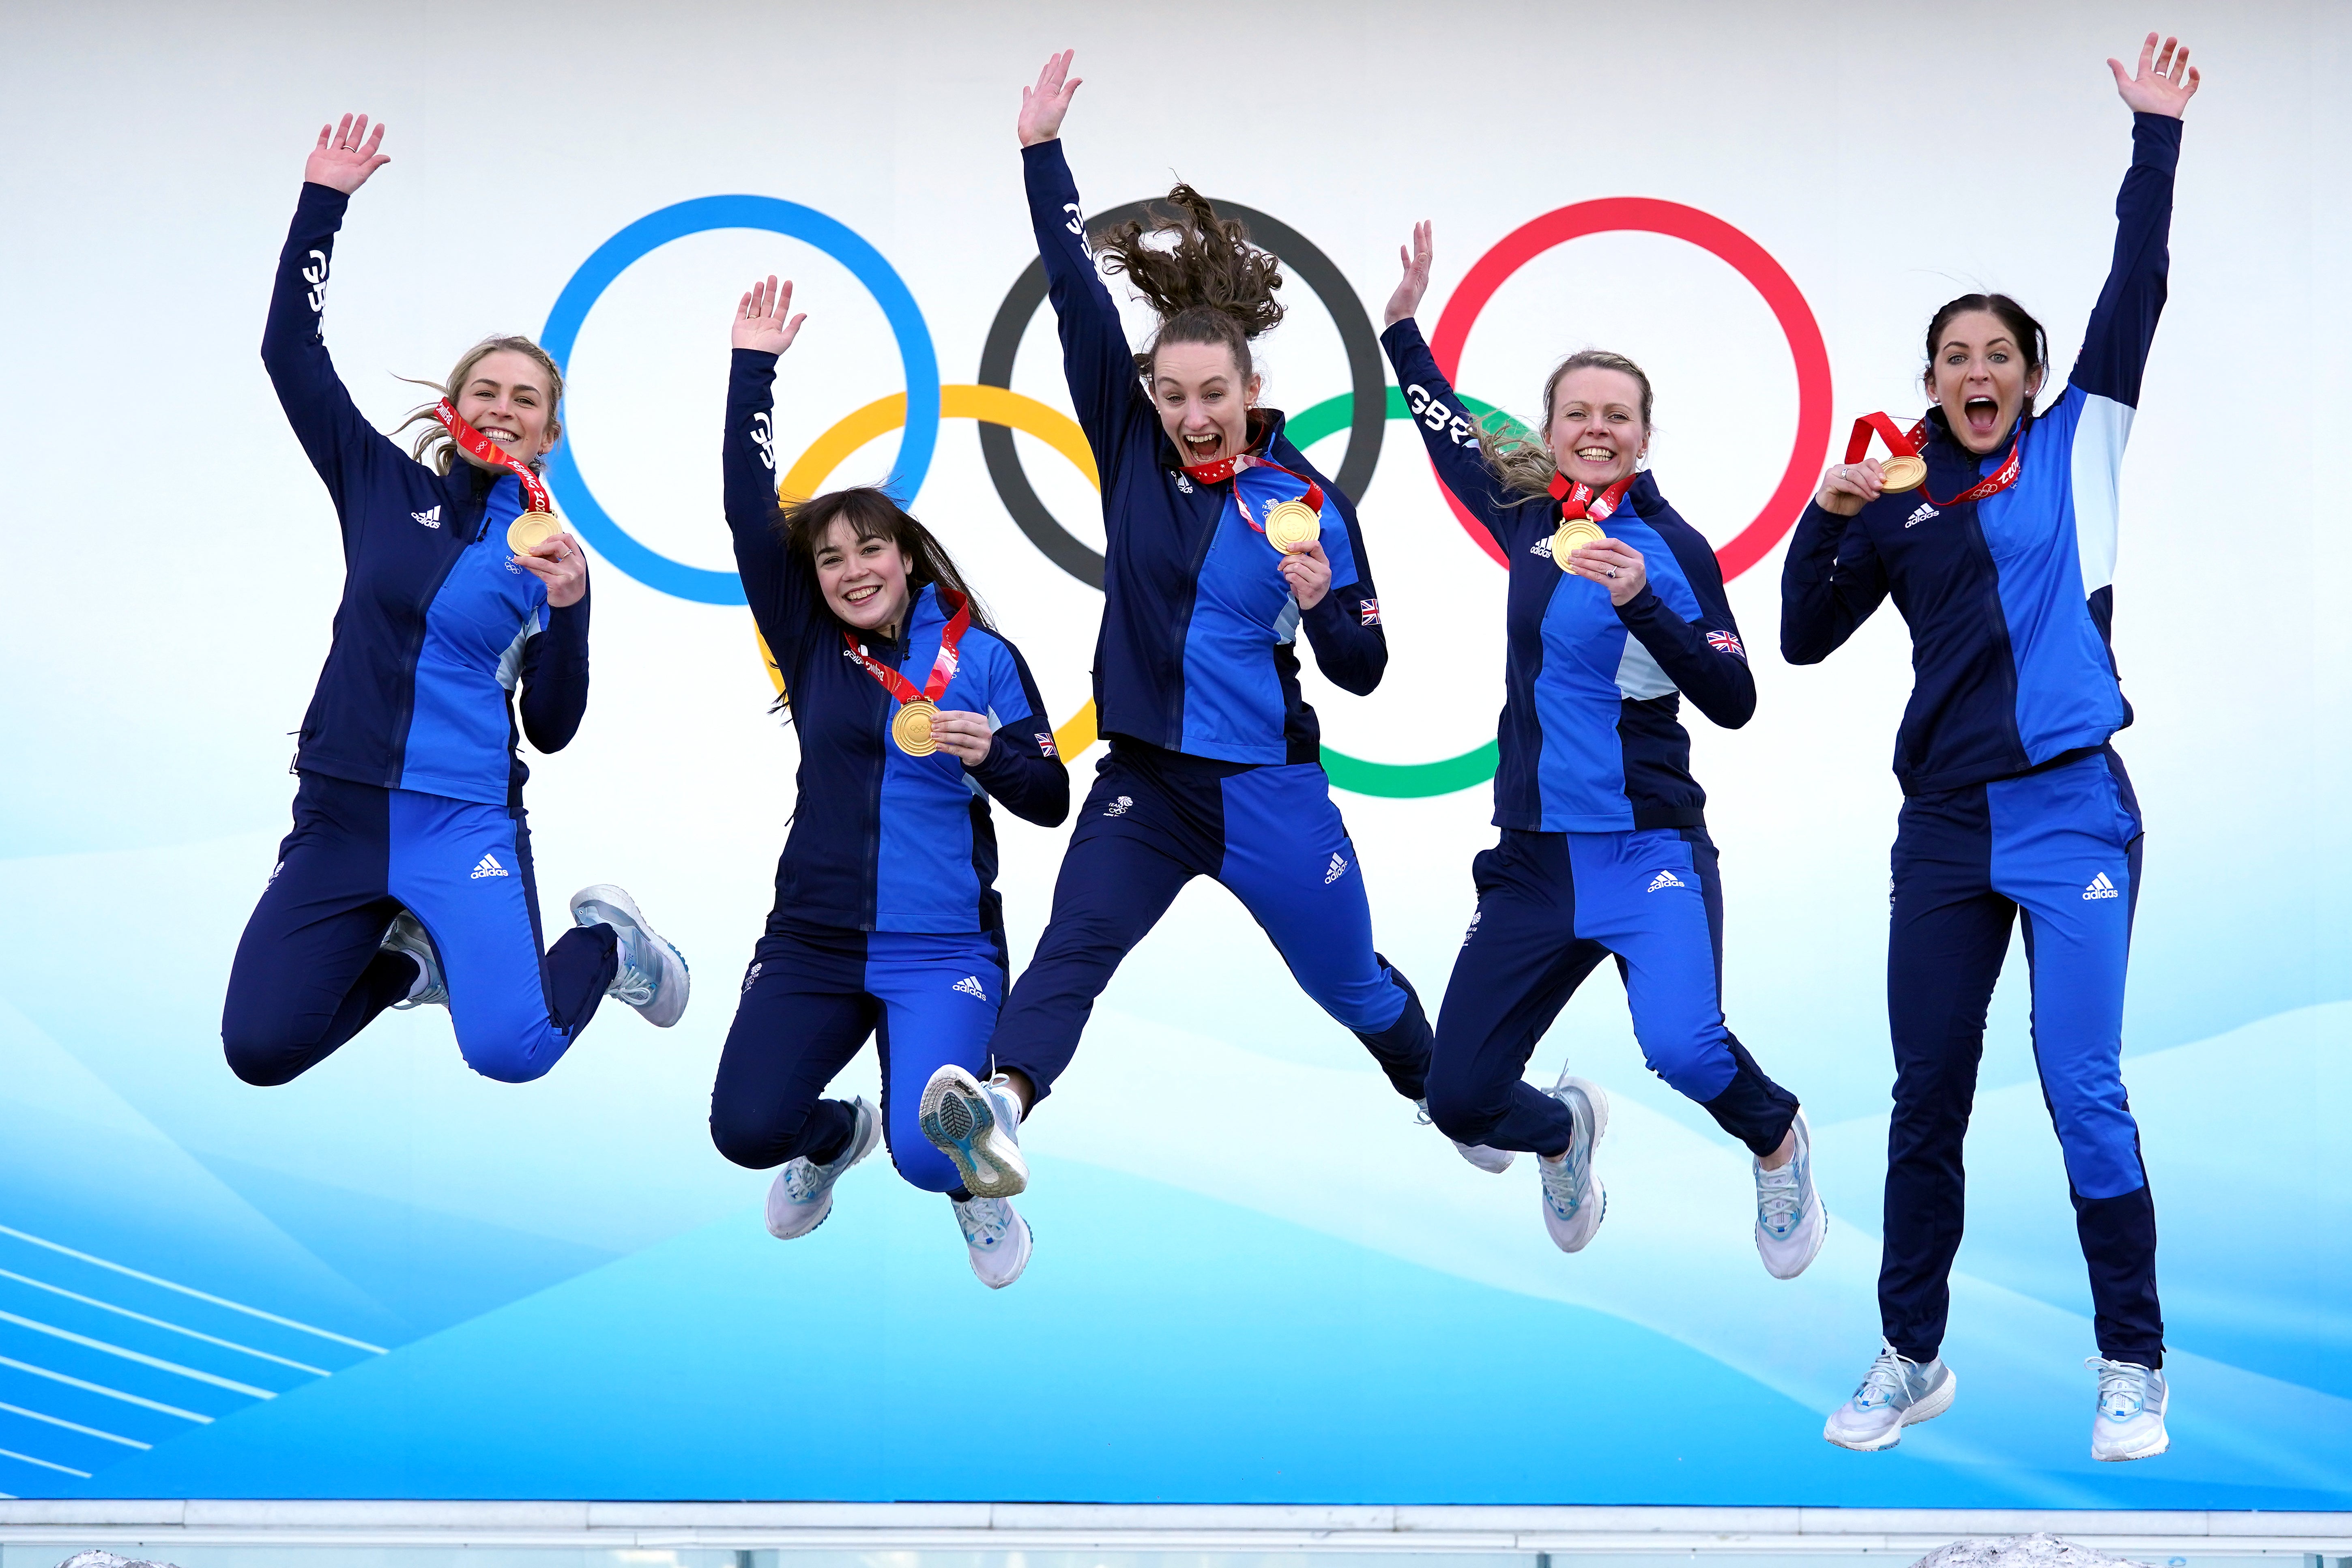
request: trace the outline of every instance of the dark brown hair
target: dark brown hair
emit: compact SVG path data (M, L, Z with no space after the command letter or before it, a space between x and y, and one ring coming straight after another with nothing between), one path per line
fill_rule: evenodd
M1147 350L1135 356L1139 374L1151 377L1157 348L1165 343L1223 344L1230 350L1244 383L1254 370L1248 342L1280 323L1286 309L1275 297L1283 281L1277 258L1251 244L1243 223L1220 217L1210 202L1187 184L1179 183L1168 195L1177 212L1150 208L1148 224L1135 219L1112 227L1099 241L1108 273L1124 273L1160 319ZM1172 235L1173 244L1151 243Z
M1651 383L1643 369L1627 356L1601 349L1584 349L1570 354L1553 369L1543 388L1543 421L1536 433L1514 432L1496 420L1481 420L1476 426L1482 455L1507 491L1528 495L1545 494L1558 468L1547 438L1555 408L1557 388L1566 374L1580 369L1604 369L1626 374L1635 382L1640 390L1640 415L1645 437L1651 430L1654 396Z
M926 585L936 585L943 595L961 595L970 606L972 624L994 630L983 605L969 586L948 552L925 526L903 510L888 493L877 486L846 488L782 505L772 525L788 549L814 569L816 554L836 521L847 521L859 541L879 538L897 545L908 563L908 579L910 600Z
M1997 317L2025 356L2027 376L2044 369L2047 358L2047 339L2042 324L2012 299L2005 294L1978 292L1956 298L1940 308L1932 318L1926 333L1926 367L1922 378L1932 397L1935 363L1946 329L1958 314L1986 310ZM2026 409L2031 414L2034 395L2029 392Z

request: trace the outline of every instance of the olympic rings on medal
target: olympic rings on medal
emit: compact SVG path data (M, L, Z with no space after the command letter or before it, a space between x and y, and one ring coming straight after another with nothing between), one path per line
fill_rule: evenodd
M1761 295L1781 328L1795 362L1799 395L1797 429L1790 461L1775 491L1751 523L1717 552L1727 582L1755 564L1795 524L1813 487L1812 473L1831 437L1832 402L1830 367L1824 340L1801 289L1768 251L1738 228L1697 208L1650 198L1619 197L1572 204L1537 217L1507 235L1475 263L1451 295L1429 340L1433 356L1448 379L1456 381L1461 353L1471 328L1498 287L1537 255L1575 238L1619 230L1654 233L1698 246L1732 267ZM1449 492L1442 492L1464 529L1497 563L1504 563L1499 547Z
M810 207L764 195L734 195L702 197L673 205L628 225L589 256L561 291L541 336L541 345L562 372L588 312L613 281L632 263L672 240L717 228L752 228L785 235L816 247L849 269L881 306L897 341L908 385L906 430L894 475L887 487L904 503L910 503L925 479L937 444L941 394L936 355L924 317L908 287L878 250L845 225ZM622 570L657 590L699 603L741 605L747 602L736 573L697 568L671 560L635 539L597 503L566 442L556 447L546 461L548 482L580 532Z
M1351 500L1363 494L1373 475L1385 433L1385 362L1368 313L1343 273L1323 252L1289 226L1239 203L1214 202L1220 215L1244 222L1253 242L1274 254L1319 298L1338 327L1349 365L1353 397L1349 446L1333 483ZM984 423L979 435L988 472L1008 513L1036 547L1065 572L1098 591L1103 585L1103 557L1061 527L1027 481L1010 427ZM1013 285L988 331L976 380L984 386L1009 388L1021 339L1047 292L1043 258L1033 259ZM1088 243L1112 226L1131 219L1149 221L1153 203L1130 201L1087 219Z

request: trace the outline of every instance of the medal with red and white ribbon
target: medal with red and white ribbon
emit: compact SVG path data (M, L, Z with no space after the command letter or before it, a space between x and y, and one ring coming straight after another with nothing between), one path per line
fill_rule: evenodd
M1920 453L1929 435L1930 424L1924 416L1905 433L1883 412L1862 416L1855 421L1844 460L1850 466L1863 461L1874 431L1884 440L1891 455L1882 468L1882 489L1892 494L1922 487L1927 476L1927 465ZM2000 468L1947 501L1928 495L1927 500L1939 510L1982 500L2013 485L2021 472L2022 424Z
M958 645L971 621L969 603L962 595L944 592L939 595L943 606L953 605L942 631L940 647L924 687L919 689L898 670L873 658L853 635L845 631L843 635L848 655L898 700L899 706L889 725L892 739L903 752L913 756L929 756L938 748L931 726L937 712L937 701L951 681L960 662Z
M562 527L552 512L551 500L546 484L529 464L512 457L465 420L446 397L432 412L463 450L487 465L505 468L517 476L529 505L509 526L506 538L514 554L524 554L560 533Z
M1236 485L1234 501L1246 523L1265 537L1270 544L1286 554L1303 551L1319 540L1319 517L1324 497L1318 483L1265 458L1245 453L1211 463L1184 467L1182 470L1192 479L1212 485L1222 483L1250 468L1268 468L1299 480L1307 486L1303 498L1285 500L1269 508L1263 526L1253 517Z
M1598 543L1605 535L1601 526L1618 509L1636 476L1629 474L1596 495L1592 488L1556 471L1548 489L1551 496L1561 503L1561 516L1549 546L1556 565L1564 572L1571 570L1570 555L1576 549Z

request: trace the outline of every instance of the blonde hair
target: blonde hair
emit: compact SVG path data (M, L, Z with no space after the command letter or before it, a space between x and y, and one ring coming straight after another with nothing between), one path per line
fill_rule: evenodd
M407 377L398 378L431 389L453 403L481 362L495 352L518 353L534 361L550 377L550 396L548 437L551 443L562 435L561 409L563 388L563 374L549 354L532 339L516 334L486 338L466 352L454 366L446 384ZM447 475L458 452L455 440L434 415L437 403L418 407L395 427L394 434L418 424L426 426L412 444L412 457Z
M1580 369L1606 369L1629 375L1640 389L1640 413L1645 437L1652 424L1653 391L1645 373L1631 358L1608 351L1589 348L1570 354L1552 370L1543 388L1543 423L1534 433L1498 415L1477 422L1475 427L1483 458L1507 491L1533 496L1547 493L1558 468L1548 441L1558 385L1567 374Z

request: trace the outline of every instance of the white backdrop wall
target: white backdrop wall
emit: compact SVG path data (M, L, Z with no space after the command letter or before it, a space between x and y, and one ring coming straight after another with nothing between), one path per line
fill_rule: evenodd
M1066 1497L1381 1501L1973 1502L2340 1507L2352 1500L2352 1207L2331 1175L2352 1107L2340 889L2352 870L2336 614L2352 13L2326 5L1262 5L1201 16L1114 5L12 7L0 104L7 479L0 581L0 1491L155 1495ZM390 1016L297 1083L262 1091L219 1060L217 1018L228 958L283 830L297 722L322 658L341 567L321 487L286 429L255 353L272 265L318 124L344 109L390 123L393 163L353 201L325 321L338 364L363 409L389 428L419 397L396 376L436 376L478 335L538 331L577 268L624 226L672 203L730 192L784 197L856 230L919 303L944 381L969 384L1004 290L1034 257L1013 132L1019 88L1057 46L1087 79L1066 130L1093 210L1164 191L1172 174L1282 219L1331 257L1375 321L1416 218L1436 225L1437 276L1423 325L1472 261L1517 225L1570 203L1617 195L1685 203L1763 245L1803 292L1828 347L1840 430L1856 413L1916 411L1918 331L1953 294L1998 288L2033 309L2067 363L2105 270L2129 129L2103 65L2153 25L2193 42L2208 83L2189 114L2173 226L2173 277L2126 473L2116 644L2137 715L2120 744L2151 825L2127 1020L2128 1073L2163 1219L2176 1451L2122 1475L2084 1457L2090 1386L2074 1363L2094 1347L2057 1157L2033 1082L2021 952L1994 1006L1949 1354L1969 1386L1894 1456L1842 1455L1815 1436L1874 1348L1878 1187L1890 1074L1884 1017L1885 855L1898 792L1888 770L1908 642L1891 608L1811 670L1775 653L1780 548L1731 584L1762 704L1736 734L1692 721L1725 864L1735 1028L1805 1098L1833 1238L1801 1281L1775 1285L1747 1243L1746 1161L1695 1109L1643 1071L1605 973L1559 1023L1531 1075L1567 1057L1618 1095L1600 1243L1564 1258L1549 1248L1526 1169L1483 1177L1402 1115L1355 1045L1296 993L1272 952L1220 889L1198 884L1106 996L1076 1070L1031 1131L1039 1251L1027 1279L991 1297L971 1281L937 1200L904 1190L877 1166L844 1187L837 1224L790 1248L761 1232L764 1179L721 1161L705 1129L709 1079L792 808L793 733L764 711L771 693L741 610L666 594L600 561L594 582L595 691L576 742L530 788L542 890L629 886L697 965L693 1011L674 1033L599 1024L549 1079L515 1089L472 1076L444 1015ZM612 517L683 563L728 566L717 459L728 319L751 277L796 278L811 321L785 363L777 448L788 458L850 410L905 386L884 311L846 268L810 245L741 228L690 236L632 265L598 300L572 354L567 438ZM1791 354L1759 297L1728 266L1680 240L1600 235L1546 252L1488 304L1464 355L1465 391L1525 413L1559 353L1587 342L1632 353L1659 389L1654 464L1664 489L1719 545L1758 514L1798 437ZM1429 763L1473 750L1500 706L1502 576L1445 510L1415 440L1400 423L1360 500L1393 650L1369 700L1310 679L1329 743L1385 763ZM950 541L1029 657L1058 721L1084 700L1099 596L1053 566L1014 527L982 467L973 424L948 420L915 510ZM1467 866L1492 838L1485 785L1435 796L1344 796L1385 950L1434 1003L1472 902ZM992 1461L932 1428L942 1352L991 1349L1025 1369L1000 1392L1008 1437ZM1274 404L1297 410L1349 390L1332 314L1295 285L1292 317L1263 350ZM1064 835L1003 819L1005 901L1017 960L1041 925ZM1183 1166L1140 1112L1172 1086L1215 1122L1223 1159ZM1099 541L1087 483L1048 447L1016 437L1037 489L1075 534ZM1048 312L1031 325L1014 387L1065 410ZM58 1290L266 1349L301 1373L75 1304ZM854 454L837 482L887 472L889 435Z

